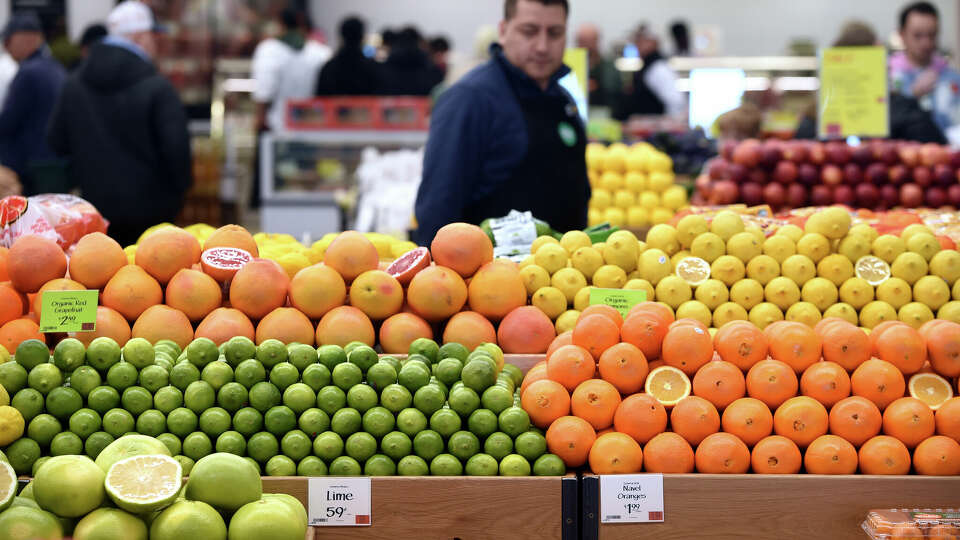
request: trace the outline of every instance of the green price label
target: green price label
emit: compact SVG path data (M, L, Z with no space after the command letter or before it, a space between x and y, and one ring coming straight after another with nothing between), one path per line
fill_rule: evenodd
M83 291L52 291L44 292L41 299L41 305L40 332L45 333L84 332L94 331L96 327L98 296L99 292L95 290L85 290Z
M590 288L589 305L603 304L608 305L616 309L625 317L632 307L642 302L646 301L646 292L641 290Z

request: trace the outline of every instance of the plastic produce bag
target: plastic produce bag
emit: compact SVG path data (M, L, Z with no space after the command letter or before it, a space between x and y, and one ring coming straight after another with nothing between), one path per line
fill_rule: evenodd
M27 198L20 196L10 196L0 199L0 246L9 248L21 235L37 235L56 241L65 251L85 235L94 232L106 232L108 223L93 205L81 198L67 194L43 194Z

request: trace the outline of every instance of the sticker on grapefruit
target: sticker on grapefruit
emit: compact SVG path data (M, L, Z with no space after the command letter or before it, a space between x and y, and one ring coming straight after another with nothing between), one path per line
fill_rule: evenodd
M214 247L204 251L201 256L201 265L203 272L214 278L217 282L224 283L229 282L240 268L252 260L251 254L243 249L228 247Z
M386 272L398 280L403 286L407 286L416 274L430 265L432 259L429 250L425 247L419 247L408 252L396 260L386 268Z

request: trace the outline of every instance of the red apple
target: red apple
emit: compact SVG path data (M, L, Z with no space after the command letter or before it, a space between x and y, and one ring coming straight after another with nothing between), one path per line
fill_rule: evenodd
M844 176L842 169L836 165L832 164L826 164L821 170L821 182L826 185L832 186L841 184L843 182Z
M719 152L720 156L724 158L728 162L732 161L733 157L733 153L738 144L736 140L728 139L723 141L720 145Z
M925 198L926 206L936 209L947 205L948 201L948 197L946 191L940 187L930 187L925 192Z
M888 172L888 179L891 184L896 185L901 185L909 181L909 170L906 166L898 164L891 167Z
M900 204L907 208L916 208L922 205L924 198L923 189L915 183L908 183L900 187Z
M851 160L861 166L866 166L873 158L873 153L871 148L866 144L862 144L855 147L854 146L851 152Z
M836 204L845 205L851 207L855 206L856 197L853 188L848 185L838 185L833 190L833 202Z
M810 193L810 203L815 206L829 206L833 201L833 197L831 188L825 185L819 184L812 187Z
M883 209L887 209L895 207L899 205L900 198L898 189L896 186L889 184L885 184L880 187L880 196L879 207Z
M740 185L740 201L749 206L756 206L763 203L763 187L762 185L750 182L747 182Z
M871 145L873 157L874 160L888 165L896 164L898 160L896 145L889 141L879 139L871 141Z
M739 190L737 184L728 180L721 180L713 184L713 190L709 198L710 203L719 205L730 204L736 202L739 196Z
M732 157L733 162L740 164L748 168L756 167L760 158L760 143L755 140L750 139L742 141L734 150Z
M933 167L939 164L946 164L949 160L949 155L946 149L940 145L935 143L926 143L920 146L920 161L924 166Z
M729 179L737 183L741 183L745 181L747 177L748 169L742 165L735 163L729 163L727 167L727 175Z
M712 160L708 169L708 173L711 180L720 180L728 177L728 165L726 161L722 159L715 159Z
M950 157L949 164L955 169L960 169L960 150L956 150L951 152L950 153Z
M808 154L808 158L811 163L817 165L823 165L826 161L826 153L824 145L819 142L812 142L807 146Z
M863 172L860 166L855 163L849 163L844 166L844 179L847 184L854 185L861 183L864 178Z
M786 185L791 184L797 180L799 174L797 165L791 161L784 160L777 163L772 176L775 181Z
M952 184L947 190L947 194L949 203L956 208L960 208L960 184Z
M747 181L760 184L764 184L768 183L769 179L768 175L766 171L760 168L753 168L748 171L747 176Z
M888 168L885 164L879 163L870 163L867 167L864 173L864 177L865 181L876 185L880 185L886 183L888 179Z
M786 205L791 208L800 208L806 205L807 199L807 189L802 185L794 183L787 186L786 197Z
M956 174L954 170L950 165L944 164L938 164L934 166L933 175L935 183L944 186L948 186L956 182Z
M901 163L908 167L916 167L919 163L919 147L916 143L904 142L898 148L898 153Z
M774 209L778 209L783 206L786 199L786 191L783 185L776 183L770 183L763 187L763 200Z
M856 186L855 191L856 198L859 206L863 208L873 209L876 208L880 198L880 191L878 187L869 183L862 183Z
M798 164L802 163L808 159L808 152L806 144L800 141L790 141L785 143L783 149L783 158Z
M914 183L921 187L926 187L931 185L933 181L933 174L930 168L923 166L916 166L912 172L912 178Z
M781 142L775 140L769 140L762 144L760 155L759 164L766 169L773 169L782 158Z
M844 165L850 161L851 155L851 150L844 142L834 141L826 143L826 156L828 162L838 165Z
M700 174L695 181L696 193L704 198L708 198L713 189L713 184L708 175L706 174Z

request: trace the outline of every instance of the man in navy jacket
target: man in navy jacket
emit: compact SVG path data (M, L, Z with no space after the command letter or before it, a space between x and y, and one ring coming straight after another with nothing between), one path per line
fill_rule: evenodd
M477 224L486 218L504 216L512 209L531 212L559 231L585 228L590 191L585 162L585 129L572 98L557 82L570 71L562 62L566 39L568 0L504 0L504 18L499 27L499 43L491 47L492 58L442 94L432 114L429 139L426 146L423 175L416 202L417 240L427 246L440 226L461 220Z

